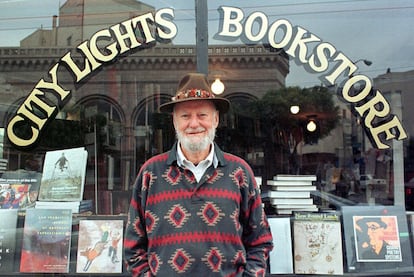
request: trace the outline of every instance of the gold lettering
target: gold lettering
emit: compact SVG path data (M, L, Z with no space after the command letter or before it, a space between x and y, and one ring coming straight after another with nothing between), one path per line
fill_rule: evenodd
M341 62L330 75L325 77L325 78L331 85L335 84L336 80L342 72L343 73L349 67L349 71L348 76L350 76L355 72L357 68L346 56L341 53L340 53L335 57L334 61L341 61Z
M79 69L79 68L75 63L72 58L70 52L66 53L61 59L61 61L65 62L69 67L72 72L76 75L76 82L78 82L84 78L89 74L91 73L91 70L89 62L86 58L84 61L84 64L85 66L83 70ZM85 42L80 45L85 44L88 42Z
M106 29L104 30L99 31L92 36L90 42L91 53L92 53L94 57L103 62L108 62L115 58L118 53L117 47L117 43L113 43L104 48L108 50L109 50L109 54L105 55L99 50L98 45L98 39L102 37L105 37L110 38L111 36L110 31Z
M389 104L382 94L379 93L377 90L375 96L366 103L360 106L355 108L357 112L361 115L363 115L367 110L368 114L364 117L364 122L365 126L370 127L372 127L372 123L376 116L380 117L384 117L388 115L390 112L390 108ZM383 107L380 109L378 108Z
M147 43L151 42L155 40L148 25L147 19L152 20L150 21L154 22L154 18L152 14L150 13L148 13L141 16L134 18L131 21L133 29L137 27L137 23L139 22L141 26L144 33L145 41ZM137 47L135 46L131 46L131 48ZM140 44L136 45L139 46L139 45Z
M132 20L127 20L129 21L122 22L121 24L117 24L113 26L110 28L113 32L120 47L120 52L121 54L127 51L131 48L133 48L137 47L141 45L138 41L134 30L131 25ZM124 29L124 33L122 33L121 29L121 25L122 25ZM130 41L130 46L127 46L126 41Z
M370 92L372 88L371 82L369 78L363 75L357 75L350 78L346 81L342 90L342 95L344 99L352 103L356 103L362 100L366 97L367 97ZM365 83L364 89L360 91L355 95L350 95L355 93L357 91L353 90L353 87L356 83L361 82L361 81ZM351 94L349 93L352 92Z
M52 79L52 83L46 82L45 83L44 79L41 79L36 86L36 88L41 89L41 88L50 89L54 91L60 96L60 100L64 101L63 100L70 94L70 91L66 90L65 90L60 86L58 85L57 72L57 71L59 64L56 64L49 72L50 75Z
M19 115L15 115L8 124L7 129L7 134L10 141L17 146L22 147L26 147L32 145L37 139L39 135L39 130L32 126L31 125L32 136L28 139L23 139L16 135L14 131L14 128L17 124L25 121L25 119Z
M295 52L298 51L299 59L302 63L307 63L307 47L306 43L313 42L319 42L320 40L319 38L312 34L311 33L309 37L304 38L305 34L309 33L308 31L300 27L296 27L297 31L297 32L289 48L286 52L287 53L293 57L295 57Z
M375 143L377 148L380 149L385 149L389 148L389 146L381 142L379 135L381 133L385 133L386 135L386 140L390 140L396 137L396 135L392 133L391 134L391 130L396 130L398 134L398 138L396 139L401 140L407 138L407 136L400 122L396 116L394 116L392 120L389 121L374 128L369 128L373 137L374 143Z

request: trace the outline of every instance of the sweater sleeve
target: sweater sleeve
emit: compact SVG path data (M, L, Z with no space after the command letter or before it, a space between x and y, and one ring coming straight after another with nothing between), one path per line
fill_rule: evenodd
M260 193L253 175L249 176L250 182L250 187L247 199L246 200L245 205L243 224L243 241L246 251L246 264L245 271L243 276L265 276L266 274L267 262L269 253L273 248L273 243L271 231L263 208Z
M124 256L128 271L132 273L132 276L151 276L149 268L147 251L148 243L146 235L145 220L142 204L141 186L143 178L141 172L137 178L134 185L130 205L125 233L124 244Z

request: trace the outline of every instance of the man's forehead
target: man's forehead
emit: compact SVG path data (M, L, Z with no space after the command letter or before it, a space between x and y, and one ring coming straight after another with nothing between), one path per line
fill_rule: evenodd
M211 101L207 100L195 100L191 101L187 101L179 103L176 103L174 107L174 110L177 111L189 109L195 109L199 110L206 109L215 110L216 108L214 104Z

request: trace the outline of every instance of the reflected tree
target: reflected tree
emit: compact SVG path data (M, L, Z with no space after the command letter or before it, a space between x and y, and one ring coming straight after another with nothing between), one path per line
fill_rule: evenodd
M332 93L325 87L318 86L310 88L288 87L277 90L268 91L262 98L250 103L251 107L248 109L252 111L252 117L260 122L260 128L263 135L265 152L266 177L270 179L273 175L282 173L297 174L301 174L297 158L297 151L298 145L302 142L312 144L325 137L336 127L339 121L339 117L338 113L339 107L335 105ZM306 125L311 119L315 121L317 127L315 131L310 132L306 129ZM299 112L295 114L290 113L290 107L294 105L299 106Z

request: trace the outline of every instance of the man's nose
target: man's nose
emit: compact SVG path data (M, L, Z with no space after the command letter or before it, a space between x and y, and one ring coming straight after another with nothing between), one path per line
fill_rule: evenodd
M198 127L199 125L199 121L197 117L198 116L191 116L190 119L189 123L189 127L194 128L194 127Z

